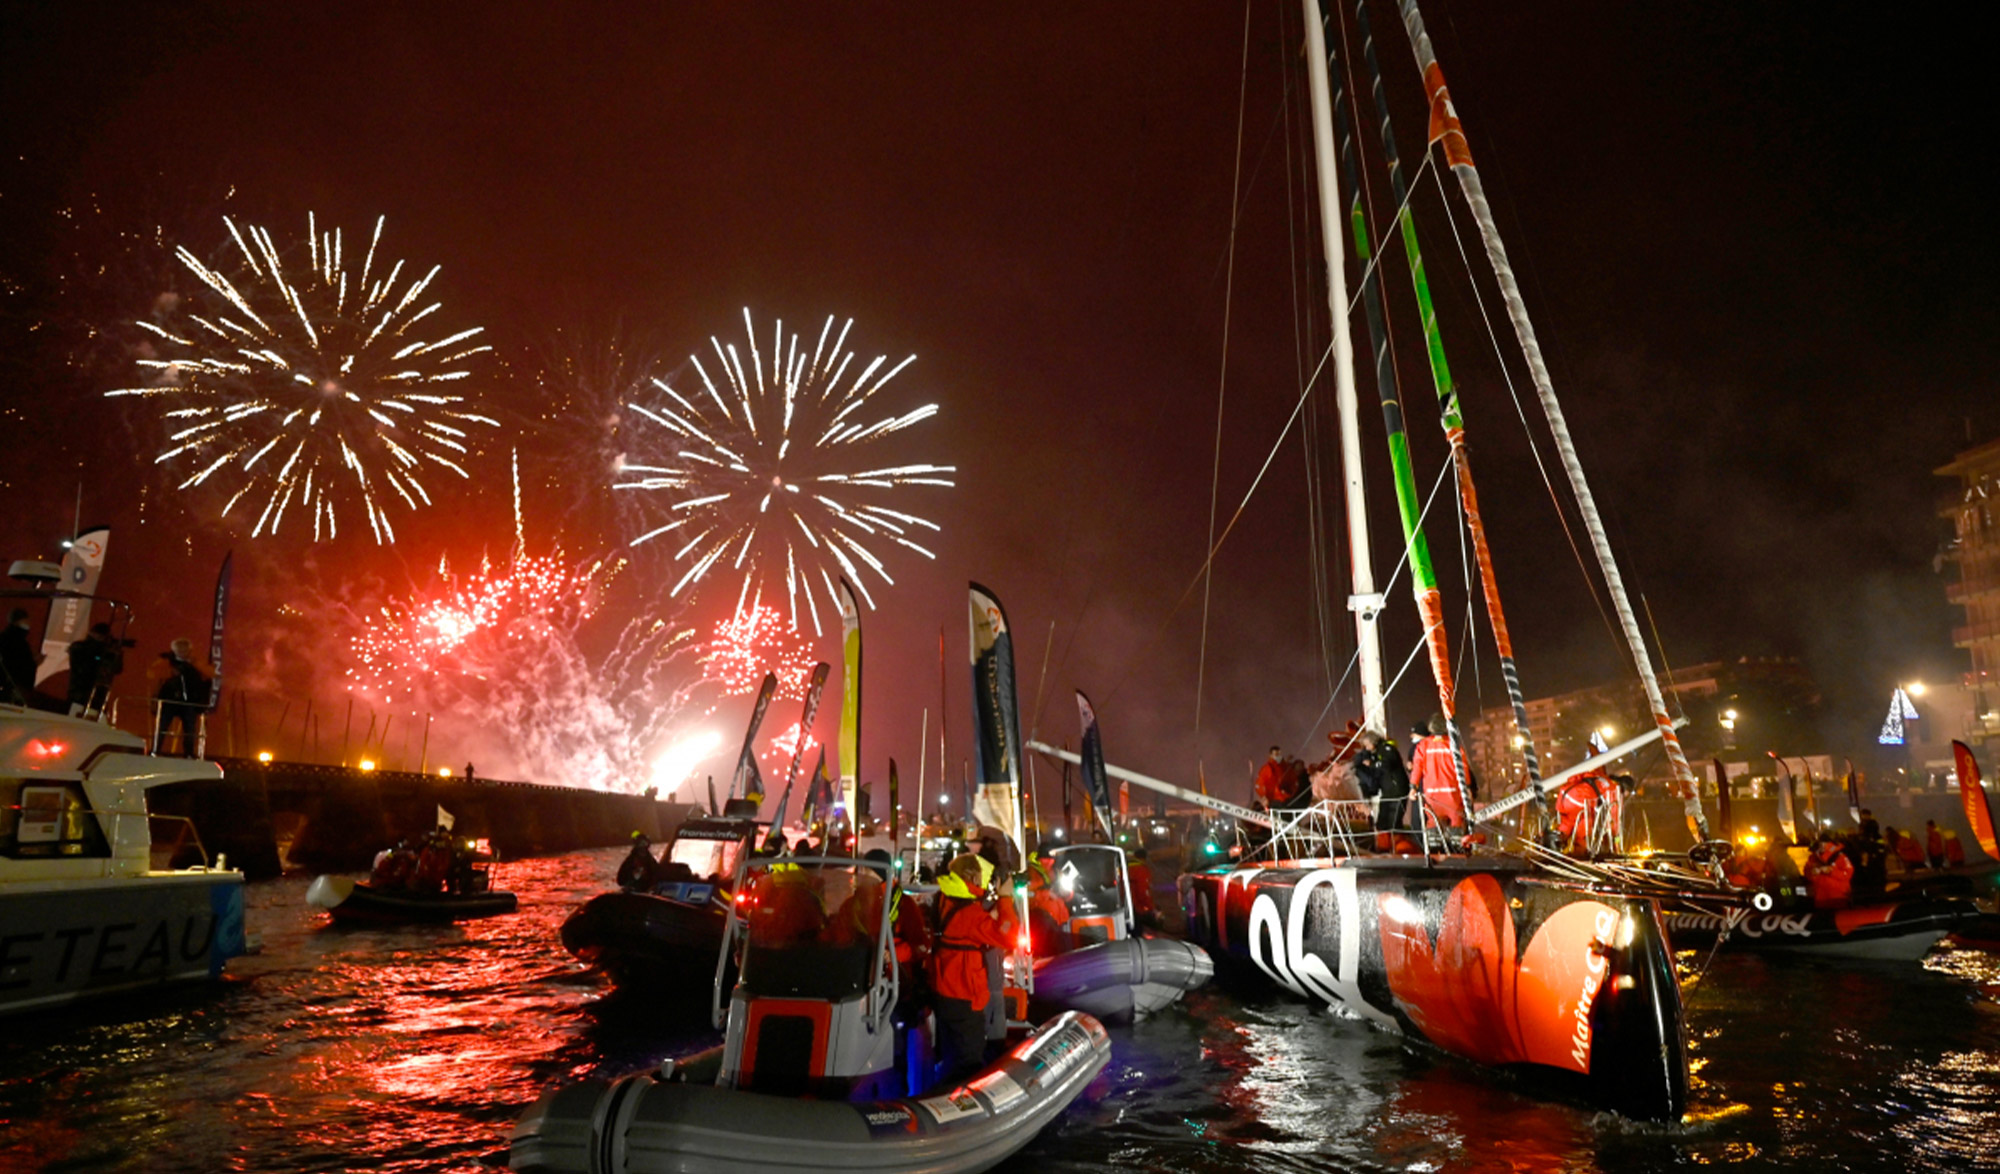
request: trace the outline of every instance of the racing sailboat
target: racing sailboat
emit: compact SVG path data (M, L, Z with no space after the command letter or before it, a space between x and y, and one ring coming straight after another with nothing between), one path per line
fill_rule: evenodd
M1419 795L1404 839L1415 851L1380 852L1363 803L1335 800L1255 817L1269 835L1239 861L1182 878L1190 938L1210 950L1222 979L1269 981L1425 1045L1486 1065L1521 1071L1558 1094L1639 1119L1677 1121L1687 1107L1688 1069L1681 994L1659 908L1662 897L1725 908L1739 899L1693 870L1655 879L1622 868L1549 867L1549 853L1525 842L1508 852L1474 846ZM1691 770L1687 766L1491 214L1463 130L1414 0L1397 0L1429 101L1429 143L1456 176L1481 235L1655 722L1655 729L1572 768L1541 779L1525 721L1519 734L1531 782L1522 792L1475 812L1469 800L1442 605L1424 539L1399 398L1391 384L1380 389L1410 576L1464 811L1499 837L1498 817L1552 792L1577 775L1658 740L1663 746L1698 842L1708 841ZM1346 267L1336 225L1352 224L1365 282L1373 278L1362 209L1343 215L1328 42L1339 17L1324 0L1303 0L1319 205L1334 331L1330 351L1343 444L1364 726L1386 733L1378 616L1387 604L1369 573ZM1525 716L1462 447L1463 426L1435 332L1399 174L1392 173L1440 401L1517 716ZM1376 66L1363 2L1354 4L1369 66ZM1392 164L1393 148L1376 67L1376 102ZM1378 296L1364 287L1371 323L1380 313ZM1386 369L1377 329L1378 373Z

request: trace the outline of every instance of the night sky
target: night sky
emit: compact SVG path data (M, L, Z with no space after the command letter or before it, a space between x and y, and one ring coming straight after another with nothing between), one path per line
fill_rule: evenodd
M914 760L920 711L938 706L937 634L948 639L952 773L966 751L965 581L999 592L1015 625L1021 699L1050 738L1075 738L1071 688L1094 696L1112 761L1187 781L1199 757L1226 792L1272 741L1316 756L1322 730L1354 714L1352 692L1330 707L1309 533L1306 451L1295 428L1216 560L1196 743L1203 561L1221 388L1221 515L1233 512L1274 442L1328 334L1293 3L1258 0L1235 5L758 6L8 4L0 13L0 552L54 557L84 481L83 519L115 528L104 592L135 600L144 649L203 626L215 563L234 547L247 641L301 584L410 586L444 553L467 559L511 541L505 450L518 442L529 469L528 530L579 554L617 548L635 530L607 501L605 455L623 444L551 399L560 357L612 349L663 372L752 313L802 325L851 314L863 354L919 355L902 394L944 406L907 455L959 466L958 488L910 504L945 523L935 564L903 556L868 623L867 755ZM1823 750L1863 752L1894 681L1961 671L1939 573L1938 464L2000 425L1990 392L2000 305L1983 66L1957 22L1857 5L1454 5L1431 0L1425 14L1631 587L1649 602L1671 663L1776 653L1804 657L1827 697ZM176 276L159 238L214 254L226 213L300 236L308 210L356 235L387 213L387 248L442 271L435 288L453 324L484 326L500 355L480 390L508 426L475 463L480 484L399 525L400 545L249 538L172 491L142 408L98 394L131 380L129 325ZM1427 174L1413 199L1530 697L1611 677L1621 661L1526 445L1554 454L1504 321L1496 320L1530 429L1515 412L1467 276L1499 314L1468 215L1445 177L1473 267L1461 263L1437 185ZM1446 461L1400 250L1383 265L1421 487ZM1410 49L1390 6L1370 8L1406 169L1422 161L1422 99ZM1358 370L1380 576L1399 550L1371 369ZM1429 527L1450 610L1465 607L1455 522L1443 498ZM253 685L295 687L303 651L245 648ZM1421 660L1390 702L1398 731L1433 707ZM1417 638L1403 579L1384 636L1392 674ZM1462 683L1464 709L1505 702L1489 648ZM1352 649L1343 560L1335 565L1333 675ZM1330 385L1307 422L1332 453ZM1388 203L1371 136L1363 135L1378 218ZM1241 218L1231 257L1240 96Z

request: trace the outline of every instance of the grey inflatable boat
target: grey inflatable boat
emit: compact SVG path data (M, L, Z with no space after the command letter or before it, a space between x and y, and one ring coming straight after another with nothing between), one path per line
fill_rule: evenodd
M1109 1060L1110 1042L1102 1026L1088 1015L1071 1011L1050 1022L972 1080L933 1096L858 1103L794 1098L658 1079L649 1074L577 1084L546 1095L521 1119L513 1134L510 1169L541 1174L748 1174L791 1171L853 1171L940 1174L989 1170L1023 1147L1085 1088Z

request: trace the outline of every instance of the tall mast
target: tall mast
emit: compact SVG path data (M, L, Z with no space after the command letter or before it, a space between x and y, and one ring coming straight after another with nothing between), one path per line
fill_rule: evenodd
M1347 283L1338 229L1343 220L1339 202L1326 48L1317 0L1303 0L1321 232L1328 277L1336 408L1340 427L1353 589L1347 605L1355 615L1359 669L1363 699L1363 724L1386 732L1381 649L1376 623L1384 598L1375 588L1369 547L1352 345L1348 319Z
M1351 191L1348 218L1357 260L1363 265L1362 289L1400 519L1410 567L1412 591L1422 626L1441 714L1445 719L1462 810L1473 810L1455 711L1455 693L1442 600L1421 519L1422 513L1386 325L1379 272L1371 266L1372 244L1362 200L1353 131L1344 84L1334 87L1340 162ZM1324 16L1332 15L1324 0L1319 0Z
M1415 291L1442 422L1450 446L1460 497L1479 570L1485 603L1514 717L1528 783L1540 780L1541 772L1490 550L1472 474L1458 398L1437 321L1412 215L1366 9L1366 0L1355 0L1354 7L1364 59L1368 68L1383 151L1407 261Z
M1696 780L1680 745L1599 514L1579 460L1540 347L1438 63L1415 0L1397 0L1430 101L1429 144L1442 144L1446 158L1476 219L1488 258L1526 361L1613 604L1684 803L1689 827L1704 841L1709 838Z

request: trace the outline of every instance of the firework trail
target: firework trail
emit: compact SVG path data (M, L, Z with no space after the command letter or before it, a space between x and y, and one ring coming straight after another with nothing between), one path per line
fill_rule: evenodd
M321 232L310 214L306 248L281 251L268 229L223 218L235 246L229 262L212 267L181 246L174 255L197 283L189 305L162 305L159 320L136 323L151 336L138 365L155 376L150 385L115 389L106 395L157 398L163 405L168 445L154 460L186 471L177 488L193 489L214 479L228 491L224 517L246 500L258 514L251 535L275 534L289 511L309 513L315 541L337 537L341 515L358 506L378 544L396 539L386 506L398 499L411 510L433 503L425 478L442 470L466 479L473 428L498 426L450 388L471 376L468 361L492 348L476 342L480 327L440 334L423 325L441 306L423 299L440 267L405 280L405 261L378 262L383 220L378 218L357 270L349 269L342 231Z
M875 465L863 459L863 448L936 415L937 404L879 417L870 411L874 399L916 356L891 365L884 355L862 364L846 345L852 319L838 328L830 315L809 350L778 321L767 336L769 354L759 345L757 327L745 309L746 347L711 338L711 357L689 356L695 381L653 378L659 399L627 407L664 432L663 452L644 463L628 459L615 489L652 491L663 496L665 521L631 541L633 546L659 539L672 543L672 558L684 568L669 595L676 597L718 568L743 575L735 611L759 607L781 579L791 627L798 629L802 603L816 635L823 631L816 597L821 590L837 615L836 572L848 577L872 609L864 570L893 585L882 557L891 545L934 557L916 538L939 531L937 523L882 503L901 500L893 491L914 486L951 487L955 467L920 463Z

